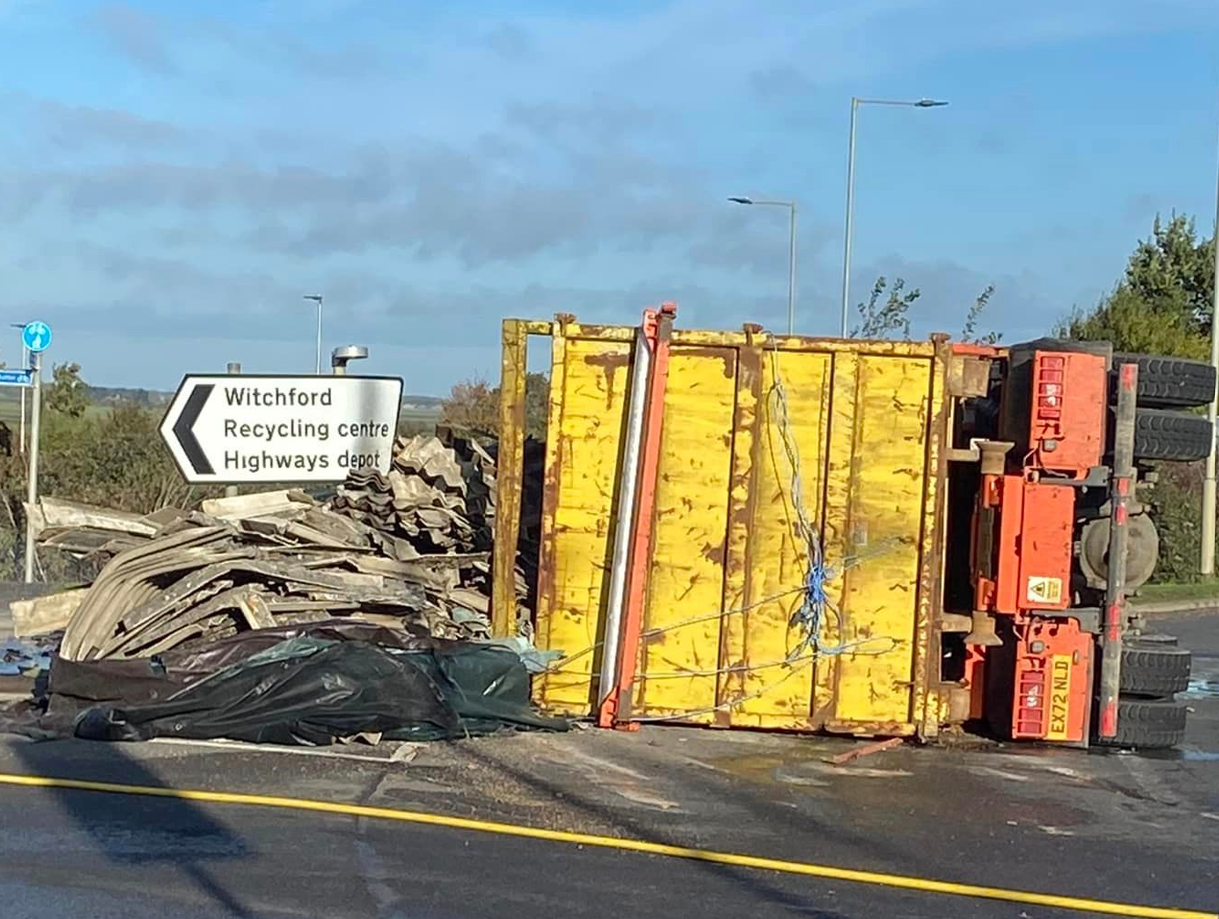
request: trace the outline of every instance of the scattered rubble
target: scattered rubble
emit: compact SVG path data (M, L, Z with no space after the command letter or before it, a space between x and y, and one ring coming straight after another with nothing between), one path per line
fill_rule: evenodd
M48 643L24 641L16 638L8 638L0 642L0 676L35 676L50 669L52 657L52 648Z
M90 585L11 604L15 632L42 639L4 647L0 670L27 678L50 669L34 704L0 714L0 728L42 738L68 735L107 740L138 740L165 735L314 745L372 737L411 739L460 736L506 728L566 729L566 721L538 717L529 704L529 673L541 671L559 652L540 652L530 641L526 568L516 570L518 636L490 639L491 559L495 514L495 458L476 443L444 433L398 441L390 473L355 473L326 501L292 489L204 500L196 511L167 508L142 516L45 497L30 511L41 542L92 564L98 572ZM536 553L537 528L523 517L521 546Z
M473 553L489 551L492 546L495 492L495 460L474 441L448 436L449 446L436 437L421 435L399 442L390 474L353 473L330 504L332 510L371 526L381 537L379 547L388 555L404 561L435 553Z
M24 638L61 631L65 628L87 592L86 588L76 588L29 599L11 601L9 606L14 636Z
M301 490L284 490L205 500L197 511L164 509L143 517L44 497L34 513L44 528L39 542L104 564L91 586L25 602L14 608L14 621L23 636L63 628L60 656L70 660L148 657L185 644L210 642L242 631L349 616L401 629L418 636L453 639L489 637L490 559L494 522L495 462L477 443L446 434L444 438L421 436L399 441L390 474L354 473L329 502L320 503ZM518 596L525 602L525 577L518 573Z

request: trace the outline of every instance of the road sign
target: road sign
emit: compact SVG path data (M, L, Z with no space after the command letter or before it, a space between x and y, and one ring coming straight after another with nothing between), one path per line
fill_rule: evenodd
M0 386L16 386L27 387L32 384L32 373L27 370L0 370Z
M25 349L33 353L39 353L46 350L50 346L52 339L52 332L50 326L44 322L34 320L23 327L22 338Z
M182 380L159 429L187 483L279 483L343 481L351 471L389 471L403 385L400 378L340 376L189 375Z

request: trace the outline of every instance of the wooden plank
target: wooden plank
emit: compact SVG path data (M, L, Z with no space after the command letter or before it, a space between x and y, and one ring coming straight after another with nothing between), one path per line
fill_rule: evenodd
M64 629L88 592L88 588L79 588L47 595L32 599L12 601L9 606L15 636L21 638L44 634Z
M152 537L157 530L157 526L144 520L140 515L44 496L38 500L38 505L31 514L31 520L37 532L47 528L92 528Z
M278 516L302 514L313 506L312 502L301 500L305 495L297 490L277 490L252 494L204 500L200 506L203 513L227 521L236 521L251 517Z

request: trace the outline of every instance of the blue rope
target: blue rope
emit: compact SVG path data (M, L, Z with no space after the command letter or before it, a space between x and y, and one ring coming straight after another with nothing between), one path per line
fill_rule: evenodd
M805 508L799 451L791 430L786 391L778 368L777 347L771 339L772 389L777 407L777 421L791 470L791 497L797 518L795 524L796 536L805 543L807 565L802 584L801 601L790 620L791 627L801 627L804 637L788 656L790 661L810 649L814 654L832 656L857 651L862 646L876 640L872 638L854 641L844 641L831 645L823 643L821 639L827 611L834 616L841 635L843 625L841 613L828 597L827 583L839 575L840 571L826 564L819 535L809 519ZM845 560L842 570L848 570L860 561L860 556Z

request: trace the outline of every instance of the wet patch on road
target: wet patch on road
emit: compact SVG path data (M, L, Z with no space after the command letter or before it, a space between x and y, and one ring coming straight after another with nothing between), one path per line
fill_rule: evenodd
M1219 751L1209 751L1190 749L1186 748L1179 751L1179 759L1188 762L1219 762Z
M1185 692L1180 694L1182 698L1214 698L1219 699L1219 680L1213 680L1195 679L1190 681L1188 687Z

